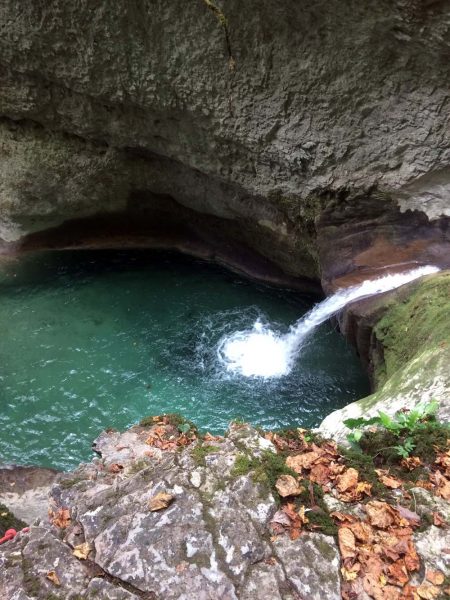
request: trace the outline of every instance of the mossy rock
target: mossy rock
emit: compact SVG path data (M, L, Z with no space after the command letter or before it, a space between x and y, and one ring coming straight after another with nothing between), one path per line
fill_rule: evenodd
M349 431L343 423L346 419L377 416L379 410L391 415L404 408L411 409L417 404L435 399L439 402L438 418L444 423L450 420L450 339L450 272L442 272L424 278L398 290L379 302L385 305L384 315L374 327L372 345L374 349L373 358L377 391L371 395L330 414L321 424L320 431L325 435L344 442Z
M206 444L199 443L192 449L191 454L195 461L198 466L206 466L206 456L210 454L216 453L220 451L220 447L212 445Z
M426 350L448 350L450 343L450 320L448 316L450 312L450 273L446 272L425 279L417 284L415 290L403 301L395 302L373 329L376 339L382 345L384 363L383 376L379 376L378 384L383 383L383 377L387 379L403 367L416 356L421 354Z

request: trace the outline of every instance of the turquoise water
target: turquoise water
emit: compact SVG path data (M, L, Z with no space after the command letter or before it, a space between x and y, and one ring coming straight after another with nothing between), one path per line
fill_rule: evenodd
M283 378L270 381L227 374L217 360L216 347L221 337L234 331L251 327L258 318L283 332L313 305L313 301L288 290L275 289L248 281L213 265L169 253L142 251L67 251L35 254L3 267L0 277L0 462L43 465L67 469L90 457L92 440L106 427L125 428L149 414L179 412L196 422L201 430L221 434L231 419L240 418L265 428L278 428L295 425L315 426L332 410L368 393L368 384L353 350L329 323L321 326L303 349L292 372Z

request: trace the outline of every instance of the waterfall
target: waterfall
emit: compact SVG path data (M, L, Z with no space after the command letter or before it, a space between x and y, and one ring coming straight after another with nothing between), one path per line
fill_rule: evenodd
M290 372L306 338L313 332L315 328L340 311L349 304L355 301L395 289L422 276L438 272L439 268L432 266L424 266L403 273L391 274L375 279L364 281L360 284L346 288L340 289L334 294L318 304L294 324L286 334L279 333L257 320L251 329L235 332L222 338L219 342L217 349L218 359L227 371L249 377L253 376L266 378L279 377L286 375Z

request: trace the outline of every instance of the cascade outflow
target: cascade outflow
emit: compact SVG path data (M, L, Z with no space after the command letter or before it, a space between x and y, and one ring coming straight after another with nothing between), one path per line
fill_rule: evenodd
M432 266L424 266L403 273L391 274L372 280L367 280L357 285L339 290L334 294L318 304L294 324L286 334L281 334L262 324L260 320L256 321L251 329L236 332L222 338L218 345L217 352L219 360L227 371L249 377L253 376L266 378L279 377L286 375L290 372L305 340L314 329L354 301L392 290L423 276L438 272L439 268Z

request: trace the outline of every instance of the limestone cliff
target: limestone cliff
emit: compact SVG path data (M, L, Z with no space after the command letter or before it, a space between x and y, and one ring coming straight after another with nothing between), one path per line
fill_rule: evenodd
M251 252L249 260L261 256L291 275L323 279L326 286L349 272L376 269L387 264L431 261L448 264L449 112L450 9L448 2L424 0L363 3L356 0L286 1L263 0L257 6L250 2L201 0L90 2L83 0L45 2L4 0L0 10L0 137L1 141L0 234L7 252L31 245L65 245L137 243L149 244L156 238L181 247L194 239L231 262L239 263L239 253ZM29 239L29 233L46 231L70 220L114 213L122 215L119 221L100 220L92 227L82 222L62 231L52 242L50 233ZM241 251L230 257L229 244L240 244Z

